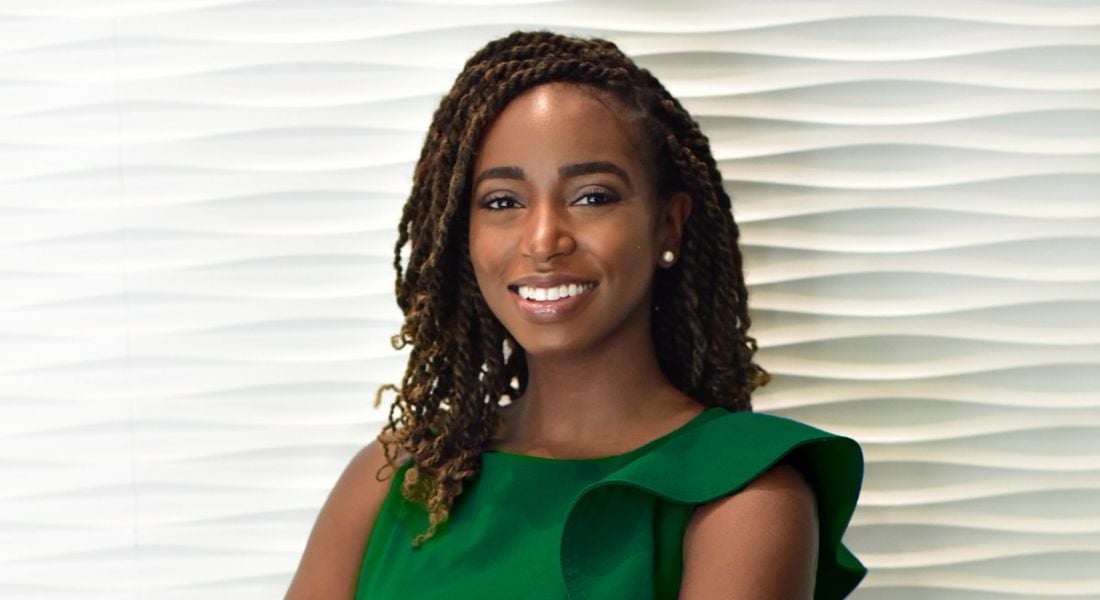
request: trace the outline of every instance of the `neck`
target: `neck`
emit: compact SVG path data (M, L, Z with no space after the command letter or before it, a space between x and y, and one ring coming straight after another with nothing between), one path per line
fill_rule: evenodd
M527 356L528 380L524 395L508 409L508 443L549 447L592 448L617 444L634 436L641 430L651 430L687 412L696 412L702 407L672 385L661 370L646 311L641 326L628 327L618 336L610 336L605 344L565 355Z

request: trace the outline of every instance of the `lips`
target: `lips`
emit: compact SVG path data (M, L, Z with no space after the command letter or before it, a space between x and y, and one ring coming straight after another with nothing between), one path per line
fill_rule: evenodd
M598 283L595 279L572 274L559 272L527 275L511 281L507 286L521 314L527 321L538 324L549 324L566 320L588 303ZM557 288L572 285L580 287L587 285L588 289L576 295L552 300L529 300L519 295L519 287L524 286L545 289Z

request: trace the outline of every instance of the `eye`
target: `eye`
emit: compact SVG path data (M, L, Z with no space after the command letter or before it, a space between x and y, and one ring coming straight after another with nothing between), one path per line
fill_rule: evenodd
M504 208L513 208L516 201L514 197L506 194L497 195L491 196L482 203L482 208L492 210L500 210ZM513 206L500 206L500 203L512 203Z
M595 190L586 192L576 201L583 206L591 206L612 203L618 201L617 195L607 190ZM591 200L587 202L583 201Z

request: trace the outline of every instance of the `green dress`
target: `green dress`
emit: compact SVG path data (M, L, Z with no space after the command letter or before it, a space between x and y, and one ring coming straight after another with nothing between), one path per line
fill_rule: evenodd
M861 581L867 570L841 541L856 504L862 480L863 458L857 442L784 417L710 407L676 430L627 453L609 457L561 460L491 450L482 454L482 471L456 499L450 516L420 548L412 549L410 540L427 529L427 511L402 497L399 485L409 464L399 468L369 538L357 585L356 600L624 599L671 600L677 598L681 578L683 534L695 506L738 491L783 458L800 467L817 494L820 526L820 544L814 599L829 600L844 598Z

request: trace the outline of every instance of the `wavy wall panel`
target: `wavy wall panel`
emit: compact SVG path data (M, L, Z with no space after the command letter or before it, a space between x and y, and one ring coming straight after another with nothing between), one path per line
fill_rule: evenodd
M1093 0L728 2L538 1L529 3L171 0L94 3L60 0L0 4L0 516L0 596L14 598L273 598L284 591L317 510L345 461L380 428L383 412L370 408L376 386L400 379L405 357L387 344L401 317L392 298L391 254L400 208L431 112L468 55L488 40L517 28L541 27L609 37L657 74L700 120L714 145L743 229L760 359L777 377L757 398L758 410L791 416L860 439L867 457L866 487L846 541L872 569L856 599L1100 598L1100 101L1100 5Z

